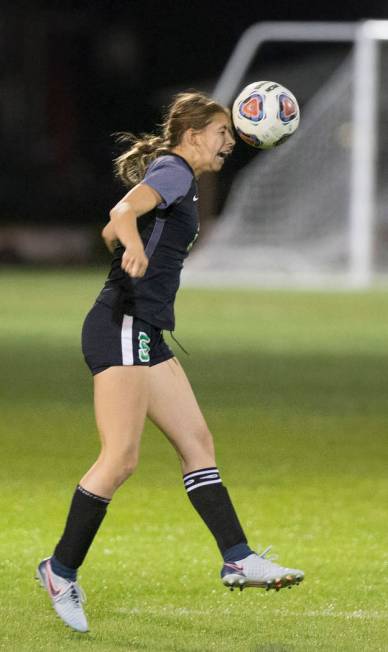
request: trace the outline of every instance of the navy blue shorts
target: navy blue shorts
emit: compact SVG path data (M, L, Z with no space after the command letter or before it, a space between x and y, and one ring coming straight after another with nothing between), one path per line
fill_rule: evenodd
M112 366L153 366L172 358L174 354L165 342L161 330L150 324L130 315L119 315L110 307L97 301L85 318L82 331L82 349L85 360L93 375L98 373Z

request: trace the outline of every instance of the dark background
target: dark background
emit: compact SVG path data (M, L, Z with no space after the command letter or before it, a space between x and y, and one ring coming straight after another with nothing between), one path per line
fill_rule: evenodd
M388 17L388 2L383 0L324 2L212 2L135 1L122 2L97 2L3 3L0 9L0 71L1 85L0 118L1 143L0 156L1 224L5 226L50 224L83 225L104 225L110 207L122 195L122 190L112 176L111 158L117 153L111 133L120 130L129 130L136 133L153 130L174 92L192 87L211 92L234 46L244 30L255 22L279 20L353 20ZM295 48L278 44L263 50L261 57L269 61L284 58L310 57L309 46ZM234 166L240 166L255 154L245 147L237 150ZM217 214L222 204L222 197L214 202L213 212ZM233 165L225 173L226 180L234 171Z

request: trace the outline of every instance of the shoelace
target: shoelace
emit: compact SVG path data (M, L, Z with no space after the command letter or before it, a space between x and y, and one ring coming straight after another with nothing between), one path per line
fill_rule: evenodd
M61 596L61 597L65 595L66 593L70 592L71 596L75 602L79 605L82 603L86 602L86 595L82 588L81 588L77 582L70 582L69 586L66 590Z
M258 556L261 557L263 559L265 559L269 552L271 552L272 546L267 546L267 548ZM265 561L273 561L271 560L276 559L279 557L276 555L272 555Z
M278 555L274 554L276 555L272 554L269 558L266 557L269 552L271 551L272 547L270 544L261 554L260 552L259 557L266 561L268 561L272 563L278 559Z

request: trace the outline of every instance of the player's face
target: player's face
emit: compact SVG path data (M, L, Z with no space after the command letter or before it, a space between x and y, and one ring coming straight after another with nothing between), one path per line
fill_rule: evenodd
M210 171L217 172L222 168L225 158L230 155L235 144L231 123L229 118L225 113L220 113L215 115L211 122L203 129L198 134L197 140L198 150L198 170L201 172Z

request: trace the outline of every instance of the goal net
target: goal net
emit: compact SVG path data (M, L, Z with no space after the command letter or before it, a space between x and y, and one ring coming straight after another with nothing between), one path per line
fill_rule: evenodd
M355 97L355 77L358 73L353 51L348 55L320 88L304 105L302 112L300 129L285 144L273 150L259 153L236 175L223 210L207 240L193 255L183 278L189 283L202 284L292 286L366 286L374 275L388 273L388 124L388 89L383 82L388 72L388 46L381 43L379 47L379 70L377 82L378 99L375 124L354 124L353 102L368 103L368 96ZM352 195L354 191L355 129L363 129L376 144L375 156L377 175L372 180L375 190L365 201L372 196L373 206L366 206L370 224L357 226L352 215ZM309 74L308 65L304 75Z

